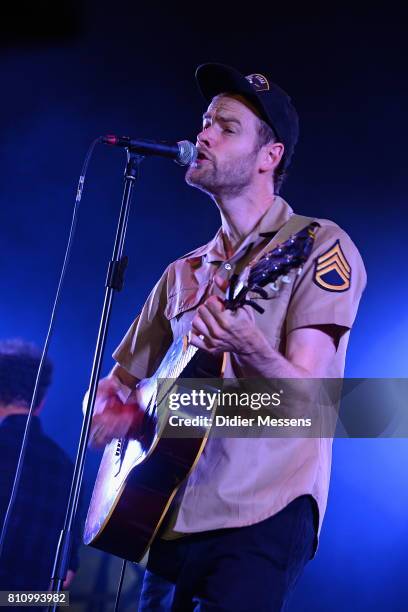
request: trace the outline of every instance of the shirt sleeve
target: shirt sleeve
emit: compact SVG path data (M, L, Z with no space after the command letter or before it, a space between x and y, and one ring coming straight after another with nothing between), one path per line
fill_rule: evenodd
M140 379L151 376L155 371L165 353L173 340L171 326L164 314L164 310L167 302L167 286L168 268L164 273L151 292L141 312L131 325L125 336L113 354L113 358L132 375Z
M335 325L350 329L355 319L360 299L366 285L366 272L360 253L348 235L335 224L318 227L314 249L304 267L301 275L296 279L294 289L288 307L286 322L286 334L297 328L322 325Z

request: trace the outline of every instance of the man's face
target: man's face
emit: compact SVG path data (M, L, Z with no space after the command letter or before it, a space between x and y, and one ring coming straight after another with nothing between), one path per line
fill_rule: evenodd
M203 127L197 138L197 145L199 152L197 162L188 168L185 179L187 183L213 196L237 196L244 192L251 184L256 174L256 162L258 154L257 139L257 117L247 102L240 96L221 95L214 98L203 117Z

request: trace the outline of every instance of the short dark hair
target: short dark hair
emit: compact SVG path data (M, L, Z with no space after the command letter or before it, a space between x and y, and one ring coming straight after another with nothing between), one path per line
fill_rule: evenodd
M279 141L272 127L259 117L258 118L258 122L257 127L258 135L257 133L258 138L257 145L259 150L265 145L269 143L279 142ZM278 165L275 169L273 177L275 194L278 194L283 183L287 176L287 173L284 166L284 159L283 156Z
M0 341L0 403L6 406L12 404L22 404L29 409L35 384L38 368L41 358L41 353L35 345L20 339L9 339L11 340ZM46 357L39 383L36 403L35 408L39 406L43 400L46 392L51 383L53 367L51 361Z

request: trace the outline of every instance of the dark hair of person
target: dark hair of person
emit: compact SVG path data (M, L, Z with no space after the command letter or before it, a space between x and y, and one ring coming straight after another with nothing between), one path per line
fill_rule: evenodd
M13 404L29 408L36 380L37 372L41 357L41 353L36 346L28 342L18 339L9 339L11 340L0 341L0 404L5 406ZM37 399L35 409L39 406L43 400L46 392L51 383L53 367L51 362L47 358L45 361L38 389Z
M279 142L274 131L265 121L258 117L258 151L265 145L269 143ZM278 166L275 168L273 177L274 185L274 190L276 194L279 194L280 189L283 183L287 176L287 173L284 168L284 159L282 158Z

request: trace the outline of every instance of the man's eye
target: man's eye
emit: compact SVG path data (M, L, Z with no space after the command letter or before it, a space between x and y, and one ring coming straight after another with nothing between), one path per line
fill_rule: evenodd
M224 128L224 130L222 131L233 134L234 132L235 131L230 128Z

